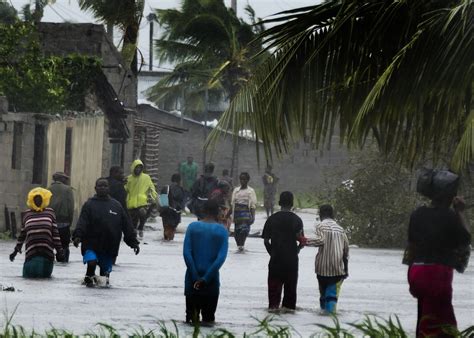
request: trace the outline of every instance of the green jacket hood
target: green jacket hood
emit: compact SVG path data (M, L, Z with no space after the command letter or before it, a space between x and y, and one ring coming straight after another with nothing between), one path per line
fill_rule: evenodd
M131 165L131 174L134 175L134 171L135 169L138 165L142 165L143 167L143 162L139 159L137 159L133 161Z

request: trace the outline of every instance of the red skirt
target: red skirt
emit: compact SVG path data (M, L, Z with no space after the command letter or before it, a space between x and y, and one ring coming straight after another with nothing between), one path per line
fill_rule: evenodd
M410 292L418 301L418 317L416 333L418 337L424 337L428 336L439 337L449 337L454 336L453 332L457 329L457 324L452 303L452 290L453 268L443 265L433 264L431 265L413 265L409 267L408 274L408 280L410 288Z

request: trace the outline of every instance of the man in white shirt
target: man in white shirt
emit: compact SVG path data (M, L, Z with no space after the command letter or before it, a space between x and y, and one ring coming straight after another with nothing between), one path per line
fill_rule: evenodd
M320 309L326 313L335 313L340 288L344 279L348 277L348 268L349 246L348 239L344 230L334 219L334 211L331 205L322 205L319 210L319 214L321 221L316 227L315 231L316 235L315 239L308 240L308 246L318 246L319 248L315 261L315 270L318 281L320 293Z

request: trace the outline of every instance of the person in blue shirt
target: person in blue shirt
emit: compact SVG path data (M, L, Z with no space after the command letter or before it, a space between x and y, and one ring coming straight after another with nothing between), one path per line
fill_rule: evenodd
M209 200L204 203L203 210L204 218L199 221L193 222L188 226L185 236L183 248L183 255L187 268L185 278L186 318L186 323L199 323L201 314L202 320L201 325L206 326L212 326L215 321L215 313L218 302L220 285L219 274L219 270L225 261L228 250L228 231L223 225L218 223L219 207L215 200Z

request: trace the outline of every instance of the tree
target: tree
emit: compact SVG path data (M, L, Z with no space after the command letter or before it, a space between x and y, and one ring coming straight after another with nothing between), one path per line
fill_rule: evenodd
M323 4L287 11L265 22L276 24L261 35L272 56L257 71L233 101L220 121L220 128L238 130L249 127L263 143L267 157L287 151L294 139L305 136L320 146L329 140L337 125L342 141L348 144L362 146L368 137L374 137L382 151L411 166L418 160L431 155L436 162L447 153L453 169L459 171L467 167L474 154L474 112L472 108L474 8L471 0L444 1L421 0L417 1L401 0L332 0ZM219 134L217 129L212 135L214 142Z
M138 74L137 47L139 28L143 16L144 0L79 0L79 4L82 10L88 10L92 12L95 17L107 24L117 26L124 32L123 39L122 55L126 63L130 66L134 74Z
M235 12L225 6L222 0L184 0L180 9L156 10L158 23L164 28L164 33L156 42L157 53L162 61L166 61L176 65L172 73L163 79L149 91L149 98L156 102L175 100L184 96L185 105L185 112L189 114L192 109L203 108L207 105L207 92L212 100L217 101L223 97L232 101L242 86L247 83L252 71L261 61L264 56L254 58L262 49L260 40L256 38L258 33L262 32L263 26L258 23L252 8L248 6L246 10L250 17L252 23L247 23L243 20L236 17ZM237 164L238 142L233 149L233 163L231 167L232 174Z
M15 23L18 19L17 16L17 12L14 7L10 6L10 4L0 0L0 24L11 24Z

